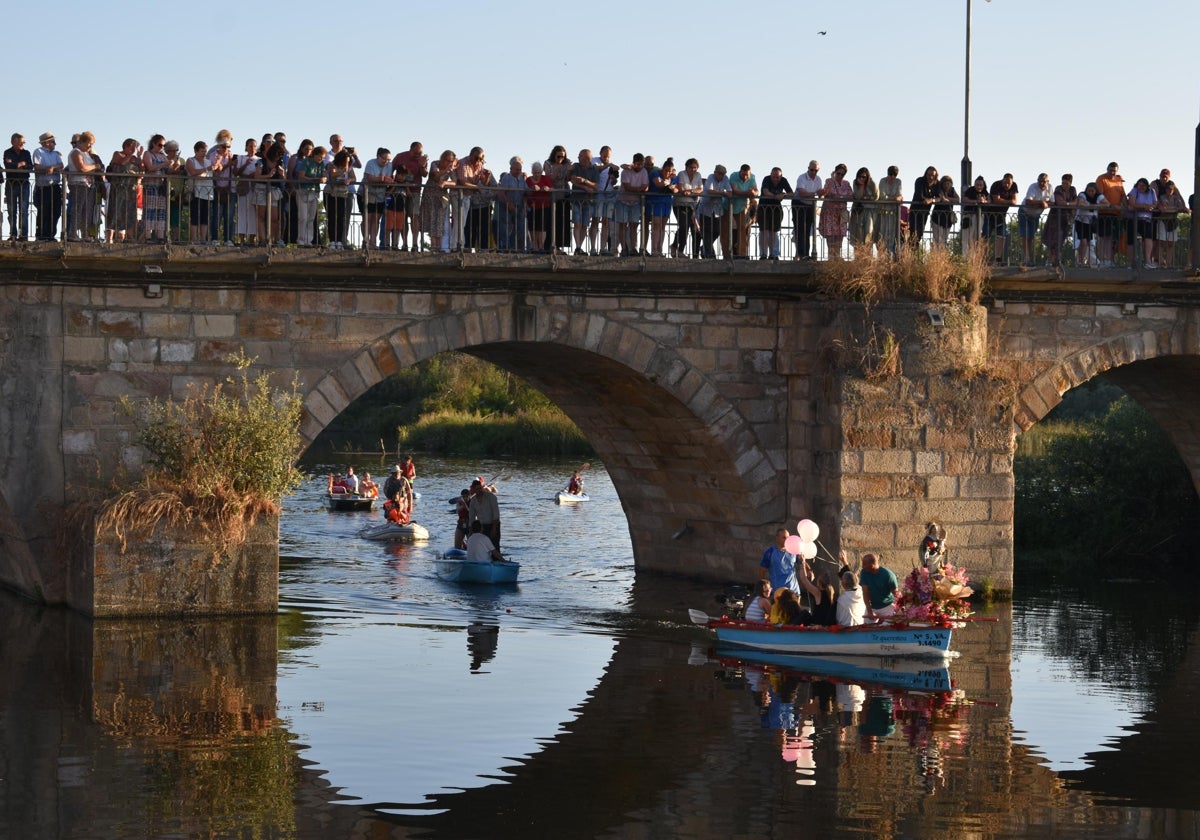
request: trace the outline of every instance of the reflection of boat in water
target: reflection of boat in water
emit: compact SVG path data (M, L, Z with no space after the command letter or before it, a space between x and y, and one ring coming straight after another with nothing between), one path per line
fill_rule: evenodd
M449 549L441 556L434 560L436 574L444 580L456 582L497 584L516 583L520 567L518 562L510 560L467 560L466 552L460 549Z
M327 506L330 511L370 511L374 509L376 502L376 496L368 496L352 493L344 493L331 492L326 494L327 498Z
M722 618L713 618L698 610L689 610L692 621L715 630L720 645L750 650L789 654L798 654L912 657L943 659L950 657L951 628L931 625L903 623L862 625L850 627L814 625L804 626L788 625L780 626Z
M590 497L585 493L571 493L565 490L561 490L557 493L556 502L560 504L580 503L590 501Z
M864 683L914 691L931 692L945 692L953 689L948 668L925 659L905 657L853 656L844 655L806 656L755 651L719 646L714 656L724 664L740 663L746 666L769 666L818 678L828 678L847 682Z
M467 627L467 644L471 659L470 671L478 671L483 664L491 661L496 656L499 629L498 625L482 621L473 621Z
M359 536L365 539L377 541L424 541L429 539L429 533L427 529L413 521L402 525L390 522L385 522L367 528L359 532Z

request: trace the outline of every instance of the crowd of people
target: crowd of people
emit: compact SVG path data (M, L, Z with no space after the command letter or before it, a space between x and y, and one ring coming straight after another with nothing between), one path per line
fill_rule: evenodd
M32 153L18 132L4 154L5 203L11 240L29 241L32 215L36 241L55 241L63 221L67 241L183 241L213 245L285 245L418 251L484 250L739 259L817 258L822 239L829 257L894 252L908 242L943 249L957 228L963 253L983 244L996 259L1008 259L1009 211L1015 212L1023 263L1033 264L1039 231L1050 263L1057 266L1068 241L1079 264L1109 267L1122 254L1149 267L1173 267L1178 216L1191 210L1165 168L1153 182L1141 177L1128 190L1115 162L1079 192L1068 173L1054 189L1043 172L1023 193L1011 172L991 183L980 175L959 194L951 178L928 166L907 197L897 165L877 182L865 166L850 180L842 162L824 179L816 159L791 182L777 166L760 182L748 163L732 173L721 163L705 175L695 157L678 164L640 153L618 162L609 146L578 151L573 160L561 144L526 172L523 158L513 155L499 177L488 167L484 150L476 145L462 158L449 148L431 160L418 140L396 155L383 146L365 161L335 133L324 146L305 138L292 152L284 131L245 140L238 154L231 131L221 130L212 145L196 140L188 157L177 142L155 133L144 146L131 137L105 162L90 131L74 135L64 157L52 132L42 132Z

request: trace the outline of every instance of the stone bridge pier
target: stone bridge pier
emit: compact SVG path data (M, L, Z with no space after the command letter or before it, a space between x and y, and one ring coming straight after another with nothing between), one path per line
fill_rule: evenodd
M0 302L0 583L94 615L273 611L276 604L274 522L267 522L251 551L225 562L183 559L185 536L173 535L149 555L129 560L75 513L79 501L142 465L130 420L119 409L120 398L183 397L190 385L223 381L232 371L228 355L241 350L284 387L297 377L304 397L303 439L310 443L348 405L391 374L447 350L467 351L525 378L565 410L586 434L610 473L628 519L638 569L748 582L775 528L805 516L819 523L828 553L885 552L895 569L907 568L927 520L938 519L950 530L954 559L1000 590L1011 588L1015 436L1050 411L1065 391L1099 373L1119 369L1170 430L1195 477L1200 477L1197 309L1167 304L1049 304L993 299L986 306L895 303L872 308L796 294L736 295L694 289L607 293L542 284L521 290L403 290L299 280L259 287L251 283L165 284L159 298L130 283L73 285L14 281L3 287Z

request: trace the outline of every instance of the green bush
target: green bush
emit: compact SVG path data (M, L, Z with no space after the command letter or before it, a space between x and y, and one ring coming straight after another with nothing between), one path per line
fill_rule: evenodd
M1029 430L1030 441L1020 440L1014 470L1016 482L1015 539L1017 549L1040 550L1055 548L1089 566L1118 563L1131 557L1163 559L1187 543L1179 538L1193 530L1198 499L1192 480L1172 441L1142 408L1127 397L1121 397L1099 418L1068 423L1052 423Z

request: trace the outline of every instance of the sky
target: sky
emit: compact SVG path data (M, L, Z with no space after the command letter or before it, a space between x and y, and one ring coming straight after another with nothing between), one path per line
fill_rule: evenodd
M37 92L5 102L3 136L20 131L31 150L46 129L63 139L90 129L105 159L129 136L143 142L159 131L186 149L228 127L239 149L246 138L283 130L293 150L305 136L323 144L336 131L365 158L381 145L397 152L419 139L432 158L448 147L462 155L479 144L497 175L513 154L523 156L526 170L561 143L573 158L580 148L611 145L618 163L639 152L682 162L694 155L704 171L749 163L760 180L776 165L792 180L815 157L826 176L838 162L869 168L877 180L895 163L907 189L929 164L959 183L964 137L966 0L763 1L746 8L710 0L573 4L540 0L439 4L371 1L343 4L294 0L276 7L126 2L107 12L78 0L65 0L34 21L45 32L7 39L3 53L10 73L21 67ZM974 172L990 182L1011 171L1023 189L1045 170L1055 183L1069 171L1080 189L1116 159L1128 183L1168 167L1186 195L1192 191L1200 101L1200 79L1189 51L1200 34L1199 0L973 0L970 144Z

